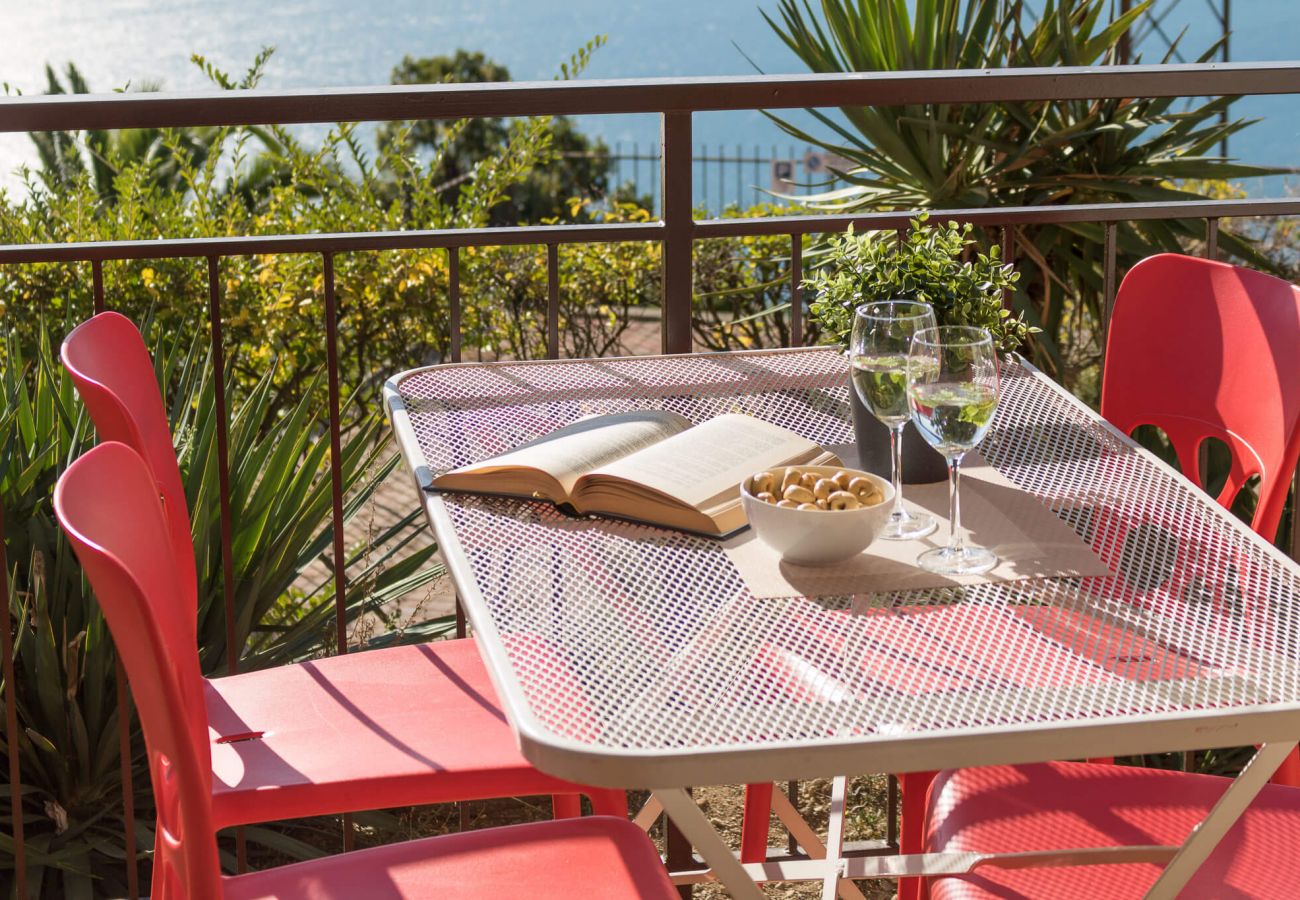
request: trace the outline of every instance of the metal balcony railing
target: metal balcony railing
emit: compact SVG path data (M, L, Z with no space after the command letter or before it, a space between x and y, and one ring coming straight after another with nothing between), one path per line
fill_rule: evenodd
M546 246L548 267L547 350L551 358L560 354L558 247L574 243L644 241L662 244L662 349L666 354L691 350L693 243L700 239L754 235L787 235L790 240L791 333L794 345L802 342L802 235L839 231L905 228L915 210L841 215L695 220L692 211L692 116L707 111L940 103L963 104L1006 101L1300 94L1300 62L1281 62L820 75L507 83L311 90L0 97L0 132L320 123L544 115L655 114L661 118L659 221L644 223L289 235L0 246L0 265L90 263L95 311L105 309L104 262L129 259L192 258L206 260L211 350L217 372L224 371L221 263L224 257L254 254L312 254L320 257L324 287L335 561L344 559L338 323L333 260L339 252L442 248L448 254L451 360L461 360L460 249L523 244ZM1136 219L1204 219L1207 255L1218 255L1218 222L1225 217L1300 215L1300 200L1275 199L968 209L931 211L932 219L970 222L996 232L1011 259L1014 226L1050 223L1093 223L1103 225L1106 313L1116 290L1116 223ZM228 635L234 637L227 409L222 390L216 391L223 568ZM138 895L125 685L118 667L128 881L132 895ZM26 896L21 784L16 737L8 741L17 896ZM16 736L12 622L7 616L0 636L5 692L6 734ZM334 565L339 653L347 650L344 612L348 586L344 565ZM0 596L9 596L4 548L0 542Z

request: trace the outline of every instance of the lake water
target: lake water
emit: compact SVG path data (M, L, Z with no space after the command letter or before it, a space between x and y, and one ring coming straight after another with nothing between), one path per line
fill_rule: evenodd
M44 65L75 61L96 92L144 82L160 83L165 89L202 89L209 84L189 57L200 52L228 71L242 72L262 46L276 46L264 87L345 86L386 83L391 69L404 55L427 56L463 48L480 50L509 68L515 79L550 79L572 52L596 34L608 34L608 44L597 52L585 78L754 73L754 63L769 73L806 71L763 21L759 7L774 13L776 0L386 0L377 3L348 0L29 0L0 0L0 80L30 94L44 89ZM1299 57L1300 0L1234 0L1232 56L1236 60L1286 59ZM1239 114L1266 118L1233 142L1232 154L1253 162L1300 166L1300 97L1246 99L1239 106ZM789 140L757 112L698 114L694 128L697 141L734 155L736 149L786 156ZM584 117L581 126L627 153L635 142L643 151L657 140L658 125L653 117ZM1186 47L1203 48L1215 37L1215 26L1203 0L1181 0L1163 25L1171 34L1187 25ZM13 169L34 157L25 135L0 135L0 186L14 187ZM1275 183L1255 193L1278 193L1284 186Z

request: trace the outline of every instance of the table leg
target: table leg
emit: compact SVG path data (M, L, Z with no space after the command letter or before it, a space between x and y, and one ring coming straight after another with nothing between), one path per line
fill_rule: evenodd
M736 900L763 900L763 893L684 788L654 790L654 794L667 814L694 846L719 880Z
M823 882L822 899L827 900L865 900L864 896L855 884L844 878L844 869L842 862L845 816L847 801L847 776L837 776L833 779L826 852L827 857L833 867Z
M1147 894L1148 900L1162 900L1175 898L1268 781L1271 776L1297 746L1297 742L1274 742L1262 745L1237 777L1228 787L1201 823L1195 828Z
M663 811L658 799L652 794L635 816L633 820L634 824L642 830L648 832L655 823Z
M786 795L776 790L773 794L773 811L794 838L797 844L811 860L825 860L828 856L828 847L802 817ZM832 787L831 826L828 843L834 849L836 860L840 857L843 845L843 814L846 804L847 780L836 779ZM866 900L861 891L852 881L838 879L837 892L841 900Z

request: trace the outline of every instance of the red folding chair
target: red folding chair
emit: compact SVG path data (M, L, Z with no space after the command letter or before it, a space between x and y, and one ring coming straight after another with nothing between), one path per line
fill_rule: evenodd
M371 650L202 681L202 706L206 711L214 821L217 827L396 806L551 793L557 817L579 814L578 793L587 793L597 814L627 817L626 792L586 787L544 775L523 759L473 640L465 639ZM139 453L153 474L153 497L161 497L176 585L172 602L190 643L195 642L196 610L195 564L186 501L163 403L146 346L134 324L119 314L105 311L79 326L63 341L62 358L103 440L120 441Z
M91 450L68 468L55 489L55 510L95 591L124 663L143 727L158 815L151 897L157 900L206 900L210 898L498 898L507 896L669 898L677 896L654 848L644 834L624 818L598 817L493 829L379 847L236 877L221 877L216 840L220 821L214 801L209 721L202 709L211 692L200 672L190 612L175 601L183 592L177 559L165 551L173 534L157 503L157 478L130 447L110 441ZM362 748L348 746L351 711L338 705L332 715L343 727L327 740L355 753ZM376 733L366 745L389 739L410 754L437 752Z
M1143 768L1070 762L953 770L941 773L932 784L922 850L930 852L1011 853L1069 848L1181 845L1230 783L1228 778ZM1300 833L1300 788L1269 784L1256 797L1180 894L1185 897L1287 900L1296 897L1300 878L1300 856L1290 851ZM1164 869L1161 863L1103 863L1015 869L986 863L967 875L927 878L929 900L1009 900L1075 900L1082 897L1121 900L1142 898Z

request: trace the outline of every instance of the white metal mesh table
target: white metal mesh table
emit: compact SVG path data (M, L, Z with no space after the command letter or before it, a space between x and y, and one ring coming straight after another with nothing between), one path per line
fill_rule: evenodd
M582 417L649 407L671 409L698 421L726 412L753 413L830 447L851 441L845 363L833 350L813 349L648 358L456 365L405 372L386 386L386 405L504 703L529 760L553 774L593 784L655 788L815 777L837 772L903 771L1288 741L1300 734L1300 569L1167 466L1117 432L1049 380L1017 359L1003 364L1003 400L981 452L1000 472L1072 525L1114 573L1111 577L1038 579L915 592L774 600L752 598L718 542L662 529L565 515L544 503L424 491L434 473L501 452Z

